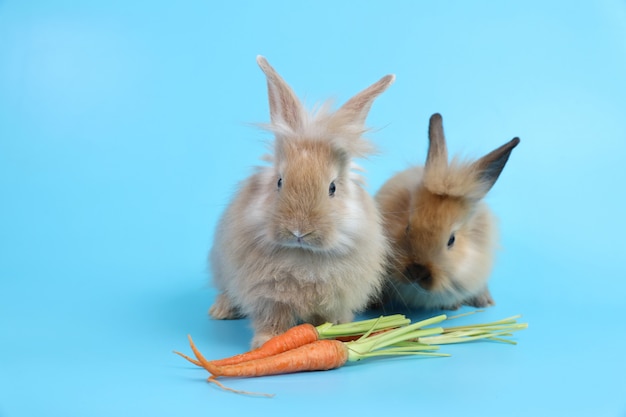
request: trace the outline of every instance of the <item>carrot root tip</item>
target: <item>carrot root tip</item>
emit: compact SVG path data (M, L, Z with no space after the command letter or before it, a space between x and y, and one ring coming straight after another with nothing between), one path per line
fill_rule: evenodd
M271 394L255 392L241 390L237 390L226 386L220 382L213 376L212 376L207 379L207 382L216 384L217 386L226 391L232 392L236 394L246 395L251 396L260 396L264 397L271 398L275 396L275 394Z
M182 357L188 361L192 363L197 366L202 367L202 364L198 361L182 353L177 351L174 351L172 352Z

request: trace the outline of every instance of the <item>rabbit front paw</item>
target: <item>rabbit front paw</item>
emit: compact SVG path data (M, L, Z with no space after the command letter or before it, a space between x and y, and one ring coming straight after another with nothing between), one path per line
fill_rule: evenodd
M495 302L492 297L489 290L485 289L484 291L466 300L465 304L469 306L474 306L472 307L480 308L487 307L495 305Z
M217 298L214 304L210 307L209 311L209 315L214 318L222 320L231 319L237 319L242 317L241 311L234 306L232 304L230 300L226 295L222 293Z

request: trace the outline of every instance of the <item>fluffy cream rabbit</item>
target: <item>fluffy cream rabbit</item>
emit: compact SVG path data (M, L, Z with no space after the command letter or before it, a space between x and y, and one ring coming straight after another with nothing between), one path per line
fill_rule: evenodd
M509 158L511 151L519 144L519 139L515 138L476 161L463 162L455 158L449 163L441 116L435 113L430 119L429 132L429 147L425 165L412 167L395 175L384 184L375 196L384 218L384 225L393 248L385 291L386 301L402 307L429 309L456 309L464 304L477 307L485 307L494 304L488 285L498 238L494 217L483 198L495 183Z
M254 174L241 183L237 192L218 224L210 256L214 284L220 292L209 312L214 319L249 317L254 331L253 348L301 321L313 323L350 321L381 289L388 246L382 227L382 219L373 199L364 188L361 177L354 172L353 158L366 156L374 150L372 144L362 137L366 118L374 99L392 84L394 76L388 75L355 96L333 113L326 105L316 112L307 112L290 87L262 56L256 60L267 78L271 122L267 128L274 134L273 155L264 158L271 165L258 168Z

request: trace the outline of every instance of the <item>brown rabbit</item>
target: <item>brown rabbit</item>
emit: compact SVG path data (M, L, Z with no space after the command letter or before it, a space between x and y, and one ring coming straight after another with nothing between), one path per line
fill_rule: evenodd
M363 138L365 119L375 98L389 87L395 79L393 75L386 76L348 101L334 113L326 105L314 113L307 112L288 85L262 56L256 59L267 78L271 123L267 128L274 133L273 155L265 158L271 165L261 167L242 183L218 225L210 257L214 282L220 293L209 312L217 320L248 316L255 331L251 346L256 347L300 321L314 323L351 321L356 312L365 308L371 297L381 290L388 247L382 227L382 219L373 199L363 186L361 177L354 172L353 158L365 156L374 150L372 144Z
M512 151L520 141L517 137L474 162L463 162L455 158L449 163L441 116L435 113L430 119L429 132L429 147L425 165L410 168L395 175L384 184L376 195L376 200L383 215L385 228L393 249L393 255L390 259L384 297L386 301L403 307L429 309L457 309L463 304L478 307L484 307L495 304L487 286L497 244L497 234L494 216L483 199L499 177Z

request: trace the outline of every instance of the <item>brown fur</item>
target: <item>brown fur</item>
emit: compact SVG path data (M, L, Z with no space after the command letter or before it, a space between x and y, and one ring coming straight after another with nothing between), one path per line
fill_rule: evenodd
M254 328L253 348L301 321L314 323L350 321L381 288L389 248L382 227L382 220L373 199L362 186L362 180L353 170L353 158L366 155L373 150L372 144L363 138L365 118L375 98L393 82L393 76L387 76L360 93L333 113L327 104L314 113L307 113L289 87L263 57L257 60L267 77L271 122L266 128L274 133L273 154L265 158L271 165L259 168L257 172L243 182L219 223L210 257L214 281L220 293L210 311L212 318L224 319L248 316ZM330 191L331 183L336 189L335 194Z
M431 309L437 308L456 309L462 304L484 307L494 303L487 286L497 242L497 234L493 215L482 199L496 181L512 150L520 141L516 138L494 151L474 162L461 162L455 159L449 164L441 116L436 114L431 117L429 129L429 149L425 167L417 166L398 173L383 185L376 196L393 252L388 268L387 298L409 307ZM448 242L454 234L454 244L448 248Z

